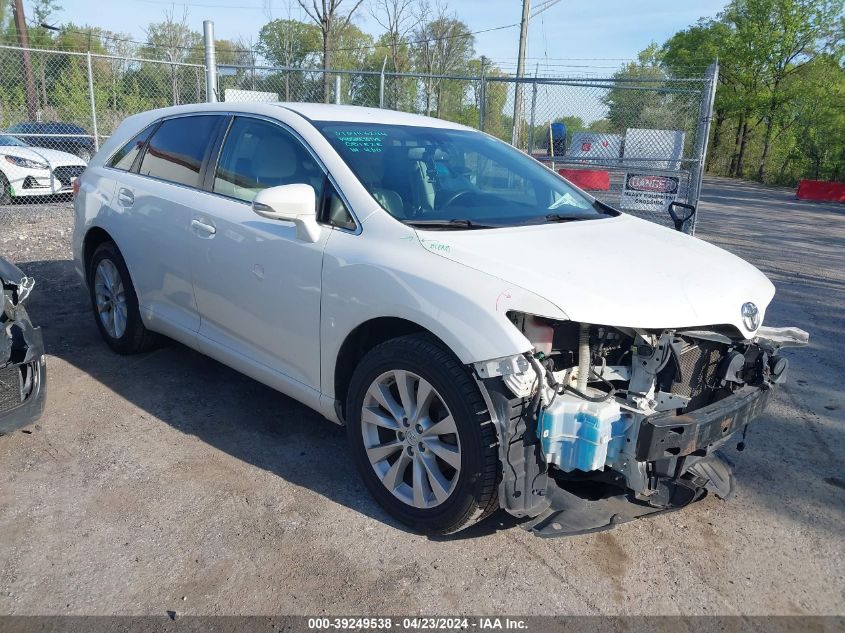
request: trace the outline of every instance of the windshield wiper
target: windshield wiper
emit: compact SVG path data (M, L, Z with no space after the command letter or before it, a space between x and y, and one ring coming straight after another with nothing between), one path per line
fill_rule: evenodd
M484 225L465 219L452 219L450 220L422 220L406 221L405 223L414 227L434 229L473 229L494 228L488 225Z
M562 222L575 221L585 219L581 217L569 215L557 214L547 214L545 217L546 221L551 222Z

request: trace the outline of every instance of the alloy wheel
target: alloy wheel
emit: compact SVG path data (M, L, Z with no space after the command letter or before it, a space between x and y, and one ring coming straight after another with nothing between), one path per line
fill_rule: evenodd
M428 509L440 505L448 499L458 483L461 470L461 446L454 418L437 390L426 380L413 372L402 370L391 370L380 375L372 382L365 395L361 418L361 428L366 454L376 474L384 486L403 503L419 509Z
M102 259L96 268L94 280L94 292L97 311L103 327L112 338L120 339L126 331L128 310L123 282L115 264L109 259Z

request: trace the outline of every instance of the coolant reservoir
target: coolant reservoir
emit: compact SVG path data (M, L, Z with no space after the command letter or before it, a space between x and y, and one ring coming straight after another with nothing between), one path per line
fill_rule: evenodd
M547 463L554 464L567 473L573 470L589 471L603 469L608 456L608 448L615 430L617 434L625 427L618 403L613 400L597 403L587 401L570 394L557 395L551 405L544 410L540 420L540 436Z

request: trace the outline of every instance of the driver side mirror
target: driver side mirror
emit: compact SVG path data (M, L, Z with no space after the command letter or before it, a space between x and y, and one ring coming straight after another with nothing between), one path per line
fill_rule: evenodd
M259 191L253 200L252 207L254 212L264 218L293 222L297 230L297 239L313 243L320 238L320 226L316 220L316 194L314 188L307 184L289 184L269 188Z

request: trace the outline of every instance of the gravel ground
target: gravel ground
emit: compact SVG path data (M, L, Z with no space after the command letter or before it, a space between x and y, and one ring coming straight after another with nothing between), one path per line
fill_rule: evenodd
M838 381L845 373L842 355L845 306L845 206L796 202L790 191L710 178L705 183L699 234L760 266L779 287L767 323L797 325L811 332L811 347L791 352L790 377L763 419L750 427L747 450L735 457L739 490L729 503L709 498L682 511L627 524L607 533L551 540L536 539L503 515L453 539L431 540L409 533L386 516L368 496L347 455L343 431L297 403L175 343L133 359L114 356L99 339L86 298L69 262L72 213L68 202L0 207L0 252L39 280L29 310L45 331L50 382L47 409L38 425L0 438L0 614L292 614L349 613L369 614L845 614L845 466L845 402Z

